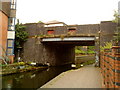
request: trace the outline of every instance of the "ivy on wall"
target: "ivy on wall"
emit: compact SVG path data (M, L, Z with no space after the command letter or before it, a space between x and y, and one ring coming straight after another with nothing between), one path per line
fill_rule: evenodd
M19 23L19 19L17 23L15 26L15 48L22 47L24 42L27 41L28 37L28 32L25 31L25 29L26 27L21 24L23 23Z

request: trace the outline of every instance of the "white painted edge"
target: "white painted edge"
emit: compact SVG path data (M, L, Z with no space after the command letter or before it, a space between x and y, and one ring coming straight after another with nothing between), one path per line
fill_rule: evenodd
M63 39L59 38L43 38L42 40L43 42L50 41L94 41L95 39L95 37L70 37L68 38L68 37Z

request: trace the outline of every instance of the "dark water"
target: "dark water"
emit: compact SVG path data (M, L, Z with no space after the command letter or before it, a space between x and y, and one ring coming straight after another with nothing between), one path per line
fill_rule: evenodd
M51 67L45 70L41 71L36 71L21 73L20 74L16 74L5 76L2 77L2 88L32 88L37 89L39 88L46 83L52 79L56 76L60 74L60 73L65 71L71 69L70 65L66 65L68 66L53 67Z

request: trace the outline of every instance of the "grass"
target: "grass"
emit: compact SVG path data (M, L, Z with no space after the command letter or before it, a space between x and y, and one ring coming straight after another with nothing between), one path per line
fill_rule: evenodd
M83 63L75 65L78 67L76 68L80 68L82 64L84 66L88 65L96 63L95 62L95 60L89 60Z
M95 51L91 50L85 51L77 49L75 49L75 54L95 54Z
M82 64L85 66L85 65L89 65L95 63L95 60L90 60Z

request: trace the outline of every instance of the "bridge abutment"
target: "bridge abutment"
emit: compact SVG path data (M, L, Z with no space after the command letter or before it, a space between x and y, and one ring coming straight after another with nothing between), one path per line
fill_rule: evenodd
M56 66L68 64L76 62L75 61L75 49L74 51L75 46L71 45L73 46L69 45L65 45L51 44L42 43L40 44L36 44L36 40L34 39L30 39L24 44L24 48L23 52L24 50L23 54L24 53L23 57L23 61L28 62L34 62L38 63L45 64L49 63L51 67L52 66Z

